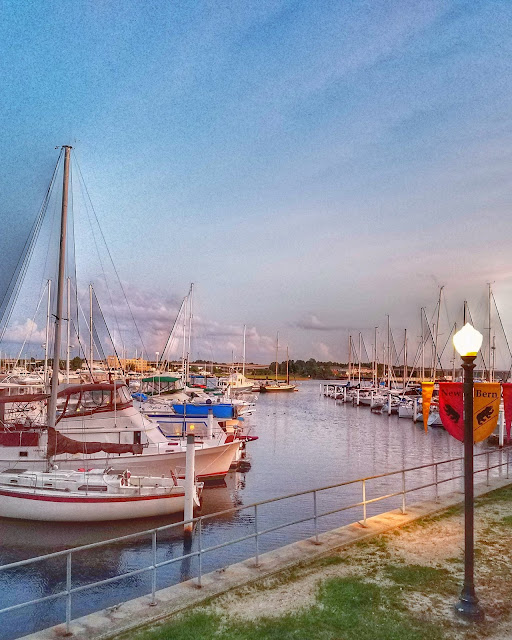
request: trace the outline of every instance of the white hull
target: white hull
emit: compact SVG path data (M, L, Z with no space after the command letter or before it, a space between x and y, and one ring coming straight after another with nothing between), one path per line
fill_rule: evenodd
M80 454L61 454L54 457L53 461L60 469L71 469L75 470L81 467L94 467L123 466L128 467L132 470L150 475L157 474L164 474L168 476L172 470L179 477L183 477L186 461L186 450L169 451L172 440L159 447L149 445L141 455L125 454L112 454L108 455L102 452L85 456ZM202 481L214 481L221 480L229 470L240 446L240 441L236 441L217 446L201 448L197 444L195 454L195 468L197 478ZM43 471L46 467L46 460L44 456L44 449L39 451L35 448L25 448L28 457L20 458L18 447L1 447L0 452L0 470L11 468L21 468L31 470ZM13 458L5 457L9 450L13 454Z
M135 497L131 498L121 497L83 497L79 498L30 494L29 492L10 492L0 489L0 517L55 522L93 522L144 518L179 513L184 511L184 492L169 496Z

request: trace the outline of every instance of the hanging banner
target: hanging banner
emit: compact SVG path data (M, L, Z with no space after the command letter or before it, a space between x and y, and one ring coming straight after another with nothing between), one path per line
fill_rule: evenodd
M453 437L462 442L464 441L464 416L463 411L464 407L463 394L463 383L443 382L439 384L439 411L441 420L444 427Z
M422 382L422 404L423 422L425 431L429 430L428 429L428 420L430 409L431 402L434 389L434 382Z
M510 437L512 421L512 383L502 383L502 388L504 407L504 411L505 425L507 436L507 442L510 442Z
M499 414L499 408L501 397L501 387L500 383L474 383L474 399L473 424L474 442L481 442L490 435L495 429L497 425Z

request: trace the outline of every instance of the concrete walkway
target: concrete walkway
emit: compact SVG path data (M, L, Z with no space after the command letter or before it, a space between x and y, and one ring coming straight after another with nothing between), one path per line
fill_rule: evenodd
M354 523L319 535L319 544L312 538L290 544L279 549L260 555L258 567L253 558L204 575L200 589L194 579L157 591L156 595L157 605L150 606L151 596L144 596L72 621L71 630L73 637L79 640L106 640L115 636L162 620L180 611L198 605L211 598L270 576L299 563L311 561L345 547L459 504L463 501L463 495L460 491L440 496L439 502L428 501L408 506L406 515L399 510L392 511L367 519L367 526L363 527L360 523ZM65 625L60 625L26 636L22 640L54 640L65 636ZM489 486L484 483L475 485L475 497L511 484L512 480L503 478L491 479Z

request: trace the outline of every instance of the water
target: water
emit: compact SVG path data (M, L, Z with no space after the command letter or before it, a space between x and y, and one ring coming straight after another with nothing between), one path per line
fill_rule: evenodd
M246 427L260 439L247 444L247 450L252 466L247 473L229 473L225 486L206 489L203 495L202 515L271 498L409 467L462 456L462 445L440 428L424 432L422 425L394 416L372 414L367 408L341 404L320 396L319 381L300 383L298 393L260 394L254 415L246 418ZM48 524L0 519L0 565L64 549L168 524L169 517L152 520L103 524ZM152 561L151 537L147 535L90 551L81 552L73 557L73 587L150 565ZM66 577L65 558L58 558L27 567L0 573L0 608L63 590ZM89 590L73 597L73 618L151 592L151 576L149 572ZM2 615L0 638L10 640L64 620L64 598ZM205 522L202 533L203 548L255 532L254 508L214 517ZM312 511L312 494L258 507L258 530L297 519ZM255 543L252 539L203 555L203 573L255 555ZM260 553L314 534L313 523L303 523L261 536L259 544ZM159 569L157 579L158 589L198 575L197 557L170 564ZM319 513L361 500L361 485L356 484L343 489L334 489L318 495ZM159 562L187 553L180 528L169 530L158 536L157 558ZM363 518L359 508L319 519L320 532ZM367 499L379 490L388 493L401 490L401 477L397 476L368 483ZM368 507L368 515L401 506L401 496ZM440 478L462 472L460 463L451 463L440 470ZM433 482L433 471L429 468L407 486ZM433 495L433 489L424 489L407 498L410 503ZM197 534L190 547L197 549ZM452 483L443 490L458 486Z

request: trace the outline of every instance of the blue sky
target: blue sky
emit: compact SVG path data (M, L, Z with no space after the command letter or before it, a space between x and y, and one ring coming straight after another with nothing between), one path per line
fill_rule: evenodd
M0 154L2 227L10 229L35 217L55 163L58 144L73 144L116 266L137 307L147 342L156 349L163 336L166 313L171 325L174 309L192 281L196 283L196 356L227 359L240 350L242 325L249 325L248 359L271 360L276 331L295 357L346 359L348 332L364 331L369 344L374 326L384 327L387 313L398 336L406 326L412 337L419 334L419 307L433 308L442 283L453 320L464 299L478 308L491 281L505 326L512 327L511 206L512 124L512 5L506 1L370 1L144 2L124 1L24 2L0 0L0 70L2 82ZM82 282L94 281L98 274L85 242Z

